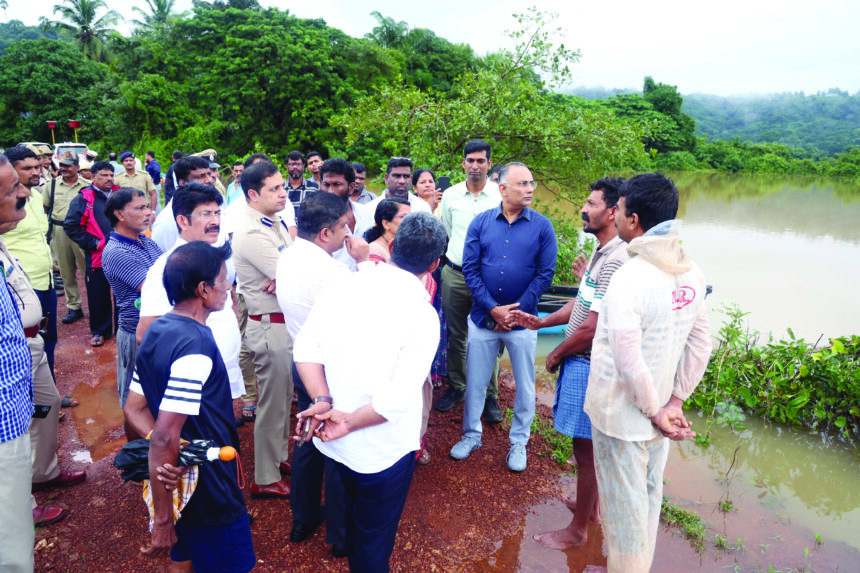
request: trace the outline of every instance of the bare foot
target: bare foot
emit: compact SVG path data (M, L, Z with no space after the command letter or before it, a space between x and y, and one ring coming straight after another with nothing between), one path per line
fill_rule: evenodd
M572 513L575 513L577 504L575 495L570 497L564 498L562 501L568 508ZM589 523L600 524L601 520L599 514L599 509L595 509L589 519Z
M583 572L584 573L607 573L607 568L602 566L587 565Z
M556 550L564 550L584 545L587 541L587 532L583 531L581 535L573 532L571 527L559 530L536 535L532 538L538 543L549 549Z

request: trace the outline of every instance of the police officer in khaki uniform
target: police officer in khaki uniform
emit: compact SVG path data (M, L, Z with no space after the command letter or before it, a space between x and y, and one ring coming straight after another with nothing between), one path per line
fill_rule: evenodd
M68 312L62 320L63 324L71 324L84 317L81 305L81 296L76 274L79 270L83 279L85 277L86 267L84 254L80 247L68 238L63 228L63 223L72 199L91 182L79 176L79 157L73 150L59 159L60 177L47 181L42 189L43 208L50 218L51 230L51 245L58 264L64 287Z
M58 427L61 399L51 374L39 328L42 318L42 309L35 291L31 287L27 276L17 259L11 255L1 237L0 240L0 257L9 287L17 295L13 297L17 304L32 360L33 400L38 409L30 425L30 433L33 492L52 487L68 486L83 482L86 477L86 471L74 471L60 470L57 457ZM39 506L33 501L33 516L37 525L46 525L58 521L67 514L65 509L48 506ZM15 223L0 225L0 234L5 234L15 227ZM40 406L50 407L46 414Z
M287 199L283 178L275 165L269 162L261 162L250 166L242 173L241 186L248 202L243 216L236 222L233 237L233 260L248 310L248 319L245 339L255 367L259 395L254 433L255 443L255 482L251 486L251 496L256 497L274 497L285 498L289 497L289 485L280 475L290 470L287 460L290 437L289 418L293 389L291 372L292 354L292 342L276 297L276 267L281 252L292 244L287 226L277 213L283 209Z
M157 196L155 186L150 175L145 171L136 169L135 156L133 152L124 152L121 156L121 163L126 170L115 175L114 180L114 184L120 187L128 187L138 189L146 193L150 201L150 207L155 213L157 204Z

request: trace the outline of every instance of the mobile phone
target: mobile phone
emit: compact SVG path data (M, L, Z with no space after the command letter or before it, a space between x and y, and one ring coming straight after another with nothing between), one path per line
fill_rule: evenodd
M437 187L443 191L444 191L451 186L451 182L450 177L446 176L440 176L437 181Z
M45 419L50 411L51 409L51 405L46 405L34 404L34 408L35 410L32 418L37 419Z

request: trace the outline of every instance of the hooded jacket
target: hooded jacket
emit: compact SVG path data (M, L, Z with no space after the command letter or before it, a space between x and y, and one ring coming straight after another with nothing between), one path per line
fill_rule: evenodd
M593 345L591 369L584 408L596 428L606 435L629 441L648 441L661 435L648 419L674 395L684 401L694 391L704 373L711 351L711 342L704 298L706 286L703 274L681 247L678 235L680 220L663 222L628 244L630 259L612 276L599 317Z
M87 268L102 268L102 251L110 235L111 229L110 222L105 213L105 208L108 195L91 184L81 190L77 196L71 201L63 226L64 230L68 237L84 250L86 257Z

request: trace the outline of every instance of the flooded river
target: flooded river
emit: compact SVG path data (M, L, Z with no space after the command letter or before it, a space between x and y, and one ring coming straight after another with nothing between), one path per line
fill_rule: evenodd
M673 528L661 530L652 571L784 571L860 571L860 450L816 433L746 419L742 429L712 426L710 446L704 447L692 441L673 443L665 475L665 494L682 508L696 512L708 525L704 552L698 552ZM860 300L850 287L860 282L860 190L844 182L817 179L696 173L671 173L681 194L679 217L684 220L683 245L704 271L715 292L708 300L715 335L723 319L717 310L723 303L735 303L748 313L750 327L781 339L789 328L812 343L823 337L855 334L860 324ZM562 553L545 550L530 539L533 534L566 526L571 514L559 500L538 502L523 519L519 534L499 541L496 553L475 564L475 571L581 571L586 564L600 563L600 528L592 527L587 547ZM556 382L543 368L544 357L563 337L542 335L539 339L537 365L538 400L551 406ZM693 428L704 432L706 419L692 412ZM574 477L563 476L560 485L565 492L574 490ZM574 206L565 207L575 217Z

